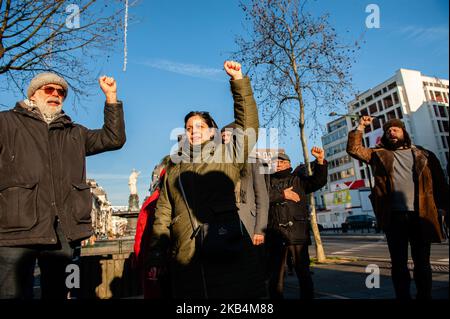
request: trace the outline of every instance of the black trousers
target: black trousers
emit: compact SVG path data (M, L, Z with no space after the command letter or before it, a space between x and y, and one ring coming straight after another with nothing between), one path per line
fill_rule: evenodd
M60 228L59 223L55 222L55 226L58 237L58 244L48 245L32 245L12 247L0 247L0 299L29 299L33 298L34 275L36 260L40 269L40 277L41 299L67 299L69 291L73 299L76 290L70 290L66 285L66 280L69 274L74 274L73 271L66 273L66 267L70 264L78 265L78 261L81 248L79 243L73 244L68 243Z
M414 264L413 274L417 292L417 299L431 299L432 281L432 274L430 262L430 258L431 242L422 239L420 227L420 220L417 212L392 212L390 227L385 230L388 246L391 258L392 267L391 274L397 299L410 299L410 285L411 279L408 267L408 243L411 247L411 254Z
M300 299L313 299L314 295L314 288L310 270L310 258L307 244L297 245L283 245L280 243L272 243L268 245L269 275L269 294L271 299L283 299L285 267L287 262L288 252L292 255L293 259L294 267L298 279L300 290Z

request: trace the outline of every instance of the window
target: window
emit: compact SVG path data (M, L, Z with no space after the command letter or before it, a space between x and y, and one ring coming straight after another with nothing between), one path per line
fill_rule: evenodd
M430 90L429 92L430 96L430 99L433 101L435 101L435 99L433 91Z
M374 118L372 123L373 125L373 130L375 130L381 127L381 126L380 122L378 118Z
M365 173L364 170L361 170L360 172L362 180L363 179L367 178L365 177Z
M385 109L391 107L393 105L394 105L392 98L392 96L390 95L388 96L384 98L383 97L383 101L384 107Z
M373 100L373 96L371 95L366 98L366 103L372 100Z
M403 118L403 114L401 108L399 107L397 108L396 109L397 117L398 119L402 119Z
M374 104L371 104L368 108L371 115L375 113L377 113L378 109L377 111L377 107L376 103L372 103Z
M439 109L438 105L434 104L433 106L435 115L437 117L441 116L439 114Z
M385 116L383 115L384 116L379 119L380 123L381 127L382 126L386 123Z
M387 118L388 120L393 119L397 118L396 117L395 111L393 110L387 113Z
M367 116L368 114L367 109L363 109L360 111L360 115L363 116Z
M441 136L441 137L443 148L448 148L448 145L446 136L442 135Z
M386 93L387 92L387 88L385 86L382 90L383 93Z
M435 93L435 101L440 102L442 102L443 104L444 100L443 97L441 93L442 92L437 91L433 92Z
M441 117L446 118L446 116L445 107L442 105L438 105L439 113Z
M381 95L382 94L381 91L382 90L378 91L374 93L374 97L377 97Z
M380 99L377 103L378 104L378 108L379 112L383 111L383 107L382 102Z
M348 176L354 176L354 170L355 169L351 168L347 170Z
M371 125L367 125L364 130L364 131L366 134L370 132L371 132Z
M388 85L388 90L392 90L393 89L397 86L396 82L394 82Z
M395 104L399 104L399 100L398 93L396 92L393 93L394 102Z
M442 124L444 132L449 133L449 122L447 121L442 121Z

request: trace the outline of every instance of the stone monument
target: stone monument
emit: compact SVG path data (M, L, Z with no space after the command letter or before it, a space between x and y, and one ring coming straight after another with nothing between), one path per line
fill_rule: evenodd
M130 191L129 200L128 211L130 212L139 211L140 207L139 206L139 198L137 192L137 179L141 172L139 172L134 169L130 175L129 179L129 183L128 183Z

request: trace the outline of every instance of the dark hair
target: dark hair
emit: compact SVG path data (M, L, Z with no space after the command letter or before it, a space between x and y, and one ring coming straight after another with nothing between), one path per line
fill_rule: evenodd
M411 147L412 143L411 139L408 132L404 129L402 127L404 137L404 141L402 145L397 145L395 146L391 144L388 138L388 136L387 129L384 133L380 141L382 146L387 148L390 149L394 149L399 146L403 146L409 148Z
M189 119L194 116L198 116L202 118L208 126L210 128L214 128L218 129L218 127L216 123L209 113L210 112L202 111L191 111L185 116L184 120L185 128Z
M237 128L238 127L235 122L232 122L222 128L221 131L221 133L225 132L228 128L231 131Z

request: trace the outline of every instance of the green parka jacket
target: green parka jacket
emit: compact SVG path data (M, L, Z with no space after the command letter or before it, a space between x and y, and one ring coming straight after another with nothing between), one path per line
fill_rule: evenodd
M238 136L237 142L224 145L220 141L210 142L202 145L200 155L193 155L192 147L182 153L181 161L168 169L157 205L150 243L150 255L149 264L159 266L169 262L173 281L173 290L175 297L206 297L204 292L200 293L201 288L207 285L209 292L209 297L213 297L214 286L219 287L227 282L227 288L233 287L232 281L237 285L242 284L242 280L249 279L251 272L246 273L244 263L250 265L248 260L241 260L237 263L228 265L227 271L218 269L216 266L204 265L203 273L207 277L206 282L201 277L200 271L201 267L196 249L196 240L192 236L196 225L211 221L215 214L230 212L237 214L238 209L236 205L240 180L240 172L244 165L249 153L256 143L259 123L258 114L249 79L245 78L240 80L230 81L234 104L234 115L237 126L249 134ZM180 183L186 195L187 203L183 199ZM222 297L227 295L225 291L230 289L221 289ZM188 204L191 211L190 215L188 211ZM235 266L237 271L232 271Z

